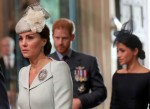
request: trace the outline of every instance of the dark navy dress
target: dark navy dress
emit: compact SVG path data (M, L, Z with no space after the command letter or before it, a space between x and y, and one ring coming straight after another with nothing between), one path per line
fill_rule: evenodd
M150 102L150 72L146 73L134 73L122 74L116 73L113 75L112 90L112 96L111 100L110 109L147 109L148 105Z

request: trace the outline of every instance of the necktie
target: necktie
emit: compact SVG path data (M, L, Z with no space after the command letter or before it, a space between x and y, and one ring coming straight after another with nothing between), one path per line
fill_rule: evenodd
M64 56L63 57L63 61L65 61L67 63L69 61L69 57L66 55Z

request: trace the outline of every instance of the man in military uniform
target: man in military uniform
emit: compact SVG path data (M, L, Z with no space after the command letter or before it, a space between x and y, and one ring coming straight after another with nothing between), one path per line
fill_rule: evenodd
M98 64L96 58L92 56L81 53L75 51L70 48L71 43L76 35L74 35L75 29L74 23L70 20L65 18L61 18L54 23L52 31L53 31L53 35L54 45L57 51L50 55L53 58L57 60L63 60L67 62L70 68L73 82L74 96L72 109L87 109L92 108L98 105L103 102L106 98L107 94L106 89L103 82L103 79L99 71Z

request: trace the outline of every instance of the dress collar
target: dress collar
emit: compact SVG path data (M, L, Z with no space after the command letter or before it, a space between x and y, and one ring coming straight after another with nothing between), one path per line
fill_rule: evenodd
M19 77L19 80L21 84L22 84L24 88L32 90L30 89L32 89L38 86L49 79L50 78L52 77L52 73L50 69L51 69L51 63L54 61L52 61L50 62L44 66L36 76L33 81L31 85L30 86L29 88L29 74L31 65L28 66L23 68L20 73L21 73ZM46 73L46 76L42 77L43 76L45 73L43 72L47 72ZM41 76L42 78L41 80L40 78Z

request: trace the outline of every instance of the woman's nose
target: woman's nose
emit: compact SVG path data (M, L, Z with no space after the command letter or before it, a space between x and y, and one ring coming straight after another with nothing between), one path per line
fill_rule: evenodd
M27 43L26 39L23 39L22 41L22 45L25 46L27 45Z

